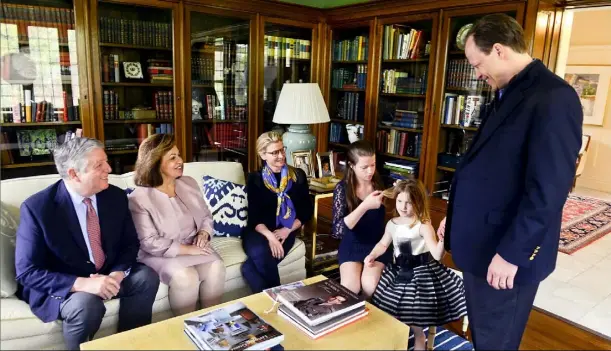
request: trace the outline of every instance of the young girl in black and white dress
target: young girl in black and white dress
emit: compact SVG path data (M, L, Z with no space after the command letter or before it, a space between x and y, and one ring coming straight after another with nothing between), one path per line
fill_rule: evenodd
M439 262L444 252L443 240L437 241L435 232L430 222L427 195L422 183L416 180L400 180L395 183L394 187L385 191L384 196L396 199L396 216L387 223L384 235L364 261L365 266L372 264L377 257L385 252L389 245L393 244L394 262L386 266L372 298L373 304L411 327L414 333L415 341L414 350L425 350L424 327L443 325L467 315L462 279Z

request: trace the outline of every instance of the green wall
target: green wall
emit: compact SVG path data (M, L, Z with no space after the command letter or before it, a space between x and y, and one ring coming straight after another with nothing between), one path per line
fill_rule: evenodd
M279 1L290 3L303 5L312 7L323 8L329 8L366 2L371 0L281 0Z

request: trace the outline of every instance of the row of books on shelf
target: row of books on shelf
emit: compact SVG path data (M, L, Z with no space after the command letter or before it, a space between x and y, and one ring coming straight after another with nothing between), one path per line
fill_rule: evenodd
M2 23L15 25L10 30L16 30L17 36L19 41L28 41L28 27L36 26L52 28L59 32L58 36L59 42L64 43L68 42L67 30L74 30L74 14L73 10L65 8L46 7L40 6L22 5L8 4L3 1L2 8Z
M386 130L378 130L376 136L377 150L381 152L389 154L419 158L422 150L422 133L404 132L392 129L390 131Z
M173 134L173 125L168 123L163 123L157 124L148 123L142 124L137 125L137 131L138 145L148 137L155 134Z
M46 122L61 122L76 121L80 120L79 106L74 104L74 100L71 94L63 90L62 94L61 105L57 106L45 99L36 101L37 99L32 92L32 90L24 89L22 95L17 97L16 101L12 107L2 106L2 121L5 123L23 123ZM58 99L52 99L54 102Z
M338 123L332 123L334 122L330 123L329 132L329 141L333 143L349 144L349 141L346 129L346 125Z
M193 133L195 138L200 141L201 147L212 148L222 148L243 149L247 147L247 134L248 136L247 124L243 123L237 123L235 124L227 123L222 124L206 125L201 125L193 128Z
M421 95L426 93L427 79L427 70L423 68L417 75L402 71L393 69L383 70L382 79L380 83L381 92L391 94L416 94Z
M119 59L119 54L111 54L107 55L102 55L102 82L121 82L120 76Z
M480 95L460 95L452 93L445 93L442 118L443 124L450 125L460 125L466 127L477 126L481 123L480 112L482 105L486 103L486 99Z
M332 46L333 54L333 61L356 61L367 60L368 56L368 45L369 41L367 36L357 36L353 39L337 40L333 40Z
M391 126L395 127L415 129L422 129L424 126L423 119L423 115L417 111L402 110L398 109L395 112L394 119L390 123Z
M147 59L147 72L151 83L172 83L173 79L173 69L171 60L159 59Z
M414 59L429 53L421 51L425 38L424 39L425 33L421 30L417 30L408 26L394 24L396 25L388 25L384 26L384 39L383 60L404 59Z
M400 160L394 160L392 161L386 161L383 166L383 169L385 169L388 177L394 180L400 180L413 178L418 172L419 163L414 161Z
M290 67L290 63L292 59L311 59L311 41L309 40L267 35L266 35L264 37L264 58L265 66L283 66Z
M192 84L212 84L214 80L215 67L214 66L214 59L205 57L191 57L191 78Z
M111 120L134 119L152 119L171 120L174 116L174 108L173 95L171 91L158 91L153 94L153 109L149 108L141 108L128 111L120 108L119 95L118 93L112 90L103 90L103 100L104 120Z
M192 120L221 120L242 121L246 120L248 116L248 112L246 103L242 104L238 104L236 92L231 90L225 91L217 91L216 94L207 94L200 90L194 90L192 93Z
M365 89L367 80L367 64L359 64L356 66L356 70L348 68L343 68L333 69L332 74L332 88L337 89Z
M338 100L337 111L336 118L346 120L357 121L361 122L364 121L365 108L365 99L363 95L356 92L344 92Z
M474 68L469 63L467 59L453 59L449 60L446 79L446 88L477 90L479 91L483 90L490 90L489 86L487 86L483 80L477 78Z
M130 45L149 46L163 48L172 48L172 29L170 23L154 21L145 21L112 17L100 17L99 24L99 38L100 42Z

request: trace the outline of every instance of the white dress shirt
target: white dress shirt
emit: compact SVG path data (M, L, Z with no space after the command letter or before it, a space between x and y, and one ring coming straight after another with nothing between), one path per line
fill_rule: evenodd
M70 196L73 203L74 207L80 226L85 243L88 251L90 261L95 265L95 261L93 255L87 229L87 206L84 202L85 197L82 196L72 189L70 187L65 181L64 184ZM90 197L92 205L94 209L99 221L99 212L97 206L97 200L96 195ZM131 268L127 269L129 270L124 271L126 277L130 274Z
M82 196L75 191L71 189L69 185L65 181L64 183L73 203L75 211L77 215L83 237L85 241L87 248L90 260L94 265L95 263L88 234L87 227L87 206L84 202L85 197ZM99 213L97 207L97 201L96 194L90 197L92 205L99 219Z

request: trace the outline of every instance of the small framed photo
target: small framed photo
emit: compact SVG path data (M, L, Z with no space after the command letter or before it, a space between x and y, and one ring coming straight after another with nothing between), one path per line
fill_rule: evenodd
M333 152L327 152L323 153L317 153L317 157L318 169L319 178L328 177L334 177L335 175L333 160Z
M305 150L301 151L294 151L291 156L292 158L294 168L299 168L303 170L308 178L315 176L314 164L313 163L312 150Z

